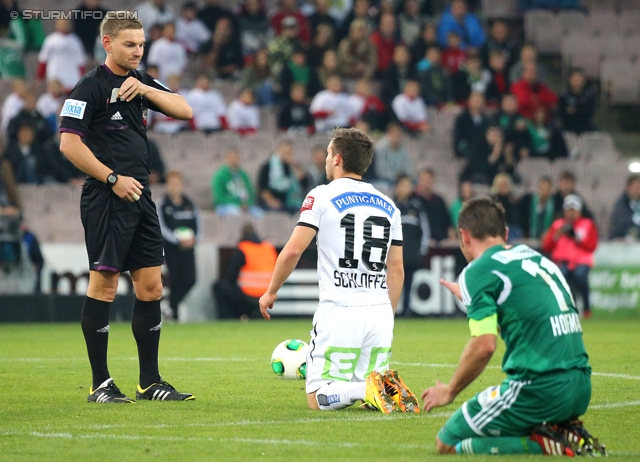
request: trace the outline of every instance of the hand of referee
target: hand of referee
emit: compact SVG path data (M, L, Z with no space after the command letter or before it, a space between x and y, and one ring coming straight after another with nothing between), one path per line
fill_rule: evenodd
M130 77L125 80L125 82L121 85L118 96L128 102L132 100L139 95L139 96L143 96L146 94L149 87L144 84L134 77Z
M119 175L117 182L113 185L112 189L115 194L120 198L127 201L132 202L136 201L135 197L137 194L138 200L142 195L143 186L136 179L127 176Z

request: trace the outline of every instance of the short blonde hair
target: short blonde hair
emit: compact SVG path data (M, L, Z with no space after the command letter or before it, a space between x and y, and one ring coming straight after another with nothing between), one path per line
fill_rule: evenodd
M130 11L108 11L100 25L100 31L101 37L107 35L113 38L117 37L120 31L128 29L143 29L143 25L140 19L138 19L137 14Z

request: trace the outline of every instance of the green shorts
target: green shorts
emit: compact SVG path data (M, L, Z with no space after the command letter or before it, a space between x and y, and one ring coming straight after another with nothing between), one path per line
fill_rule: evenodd
M438 434L439 439L445 444L452 446L465 439L473 437L520 436L529 435L534 427L544 422L558 422L578 417L586 412L591 396L590 370L571 370L542 376L528 381L521 381L506 379L501 385L488 388L464 403L445 424Z

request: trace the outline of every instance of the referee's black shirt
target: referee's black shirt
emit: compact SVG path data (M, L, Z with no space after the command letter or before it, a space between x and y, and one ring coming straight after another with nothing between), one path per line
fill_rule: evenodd
M146 133L147 115L149 109L161 112L155 105L145 98L139 96L128 102L117 98L119 88L128 77L133 76L146 85L164 91L170 91L144 71L132 70L125 76L120 76L113 73L105 64L101 64L87 74L78 82L65 101L61 114L60 132L69 132L81 136L88 147L102 163L117 173L134 178L145 185L150 174L148 149Z

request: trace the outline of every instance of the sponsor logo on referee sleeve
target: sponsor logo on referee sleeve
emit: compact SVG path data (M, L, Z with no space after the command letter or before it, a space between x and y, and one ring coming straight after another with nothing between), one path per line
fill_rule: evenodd
M62 110L60 114L61 117L70 117L78 119L83 119L84 114L86 107L87 102L74 99L66 99L63 106Z

